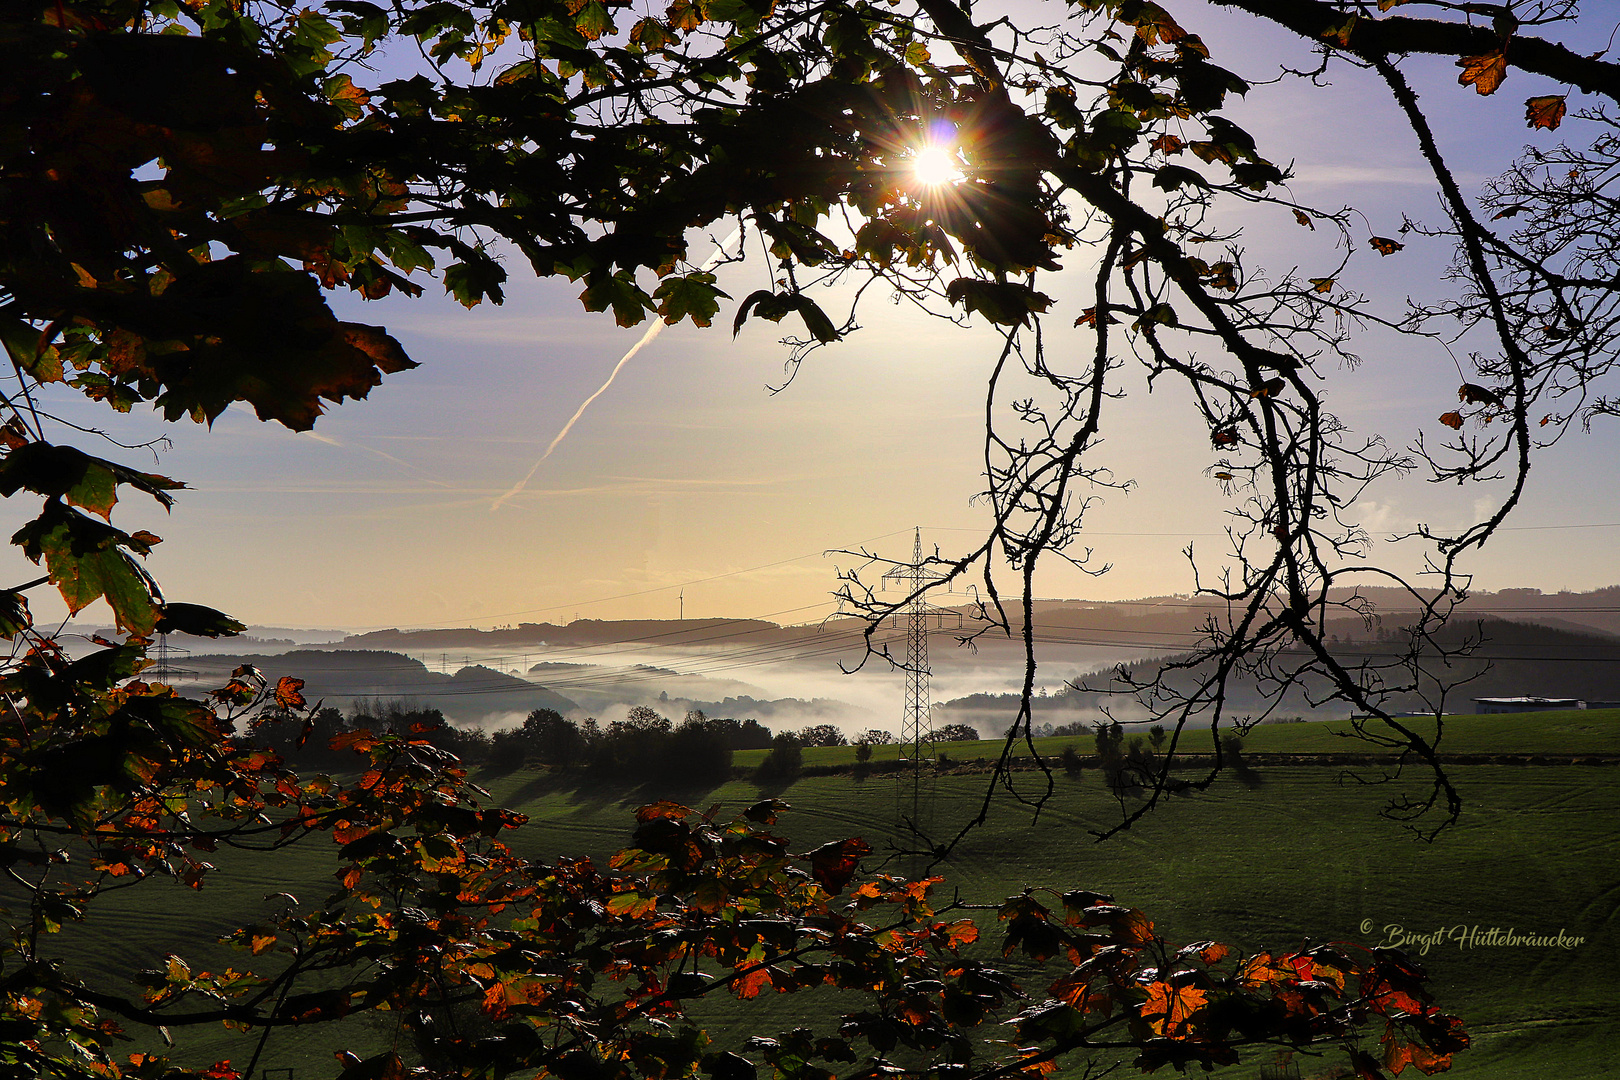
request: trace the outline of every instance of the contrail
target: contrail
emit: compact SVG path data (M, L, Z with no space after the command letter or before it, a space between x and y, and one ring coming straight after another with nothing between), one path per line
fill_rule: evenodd
M609 388L626 363L663 330L666 324L655 315L651 325L638 341L623 355L600 387L584 401L551 442L521 481L492 502L491 511L495 511L523 490L541 466L565 438L589 406ZM727 248L741 236L740 225L732 234L718 244L715 251L702 266L703 272L712 269L724 256Z

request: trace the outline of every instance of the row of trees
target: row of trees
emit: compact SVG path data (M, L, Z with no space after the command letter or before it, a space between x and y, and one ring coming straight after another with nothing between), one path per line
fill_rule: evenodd
M520 725L490 733L449 723L440 711L402 701L355 702L347 714L329 706L294 726L270 714L252 733L304 767L335 768L348 764L348 755L328 749L333 737L365 729L411 733L468 764L514 767L527 763L638 782L679 778L692 784L717 783L729 777L734 750L848 745L845 735L830 723L776 733L756 720L712 717L693 709L678 723L647 706L631 706L624 719L603 724L594 717L576 722L549 708L532 711ZM874 728L857 737L862 747L896 743L893 734ZM935 738L978 739L974 730L958 724ZM798 765L784 766L784 755L767 775L797 775Z

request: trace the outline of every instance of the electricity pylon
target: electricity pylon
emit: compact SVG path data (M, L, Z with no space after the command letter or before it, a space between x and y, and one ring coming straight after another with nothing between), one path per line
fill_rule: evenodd
M903 614L907 633L907 648L904 669L906 676L906 697L902 719L901 758L909 757L912 764L909 823L920 840L930 831L933 805L931 775L925 781L925 765L935 759L930 694L930 673L927 644L931 623L941 625L950 616L960 619L959 613L935 607L927 602L925 591L930 584L944 581L947 575L924 559L919 527L914 534L914 549L909 563L895 563L883 576L884 585L894 582L907 591L908 600L898 614ZM903 824L908 818L905 810L896 808ZM911 869L917 873L922 868L920 863Z
M884 584L894 581L907 589L912 597L903 610L907 629L906 680L906 697L901 726L902 756L910 755L916 769L933 756L933 736L927 644L930 617L939 617L926 601L924 590L929 583L945 579L944 573L926 564L922 551L919 526L915 533L911 563L898 563L883 575Z

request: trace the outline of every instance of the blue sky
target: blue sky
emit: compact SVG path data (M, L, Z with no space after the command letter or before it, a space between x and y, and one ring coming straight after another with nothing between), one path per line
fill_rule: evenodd
M483 625L576 618L675 617L683 591L686 615L812 620L830 611L835 568L852 560L821 553L862 544L907 556L914 524L948 553L971 542L986 513L969 500L982 486L983 383L999 341L983 328L962 329L870 297L854 337L815 354L782 393L781 327L754 321L733 341L725 308L713 328L670 327L632 360L521 492L493 510L642 332L582 311L567 281L533 282L514 258L508 303L467 312L435 290L420 300L334 301L346 318L387 325L422 367L387 379L368 401L334 408L310 434L293 434L234 408L209 430L181 424L160 459L125 459L188 481L172 515L126 501L120 524L166 537L149 562L171 599L210 603L253 623L298 626ZM1098 458L1140 485L1128 495L1110 494L1087 516L1096 562L1114 565L1101 579L1057 571L1040 580L1042 595L1123 598L1192 588L1184 547L1191 543L1206 569L1219 564L1226 499L1211 477L1208 434L1174 391L1149 392L1128 360ZM1295 196L1326 207L1357 205L1374 233L1394 236L1402 217L1439 218L1428 176L1394 110L1360 73L1337 67L1330 90L1257 86L1238 112L1272 160L1296 162ZM1608 548L1620 518L1620 495L1604 476L1618 446L1602 428L1552 448L1534 470L1531 494L1507 531L1471 562L1483 587L1591 588L1620 581ZM1359 368L1322 367L1329 402L1357 431L1381 431L1398 446L1442 434L1435 417L1454 407L1458 373L1444 354L1381 334L1366 337ZM1467 186L1475 186L1527 143L1582 138L1579 125L1531 134L1522 121L1525 97L1559 90L1515 72L1492 99L1458 86L1449 61L1417 58L1405 65ZM1382 486L1357 510L1374 534L1464 522L1480 492L1428 485L1419 476ZM1346 278L1390 309L1406 296L1437 297L1448 250L1416 239L1391 259L1361 247ZM1210 42L1216 60L1255 80L1299 54L1296 43L1213 11L1182 22ZM1249 260L1280 270L1330 265L1334 252L1279 210L1247 218ZM1039 284L1061 301L1049 323L1053 355L1084 350L1074 294L1092 272L1081 248ZM154 416L112 418L68 402L63 413L138 440L166 433ZM1413 570L1422 552L1390 547L1396 565ZM738 298L757 285L736 274L721 281ZM13 552L11 576L24 581L32 570Z

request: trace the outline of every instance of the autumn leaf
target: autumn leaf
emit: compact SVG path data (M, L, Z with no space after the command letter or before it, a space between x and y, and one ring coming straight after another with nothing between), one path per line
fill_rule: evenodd
M1336 283L1336 279L1329 277L1321 278L1310 278L1309 281L1312 286L1315 293L1322 294L1330 292Z
M1202 941L1185 946L1178 952L1178 958L1196 955L1201 962L1208 966L1217 963L1233 952L1231 947L1223 944L1210 941ZM1231 479L1230 474L1217 474L1218 477L1224 475L1226 479Z
M1491 95L1499 86L1506 74L1507 64L1505 53L1501 48L1487 54L1460 58L1455 65L1463 69L1458 79L1459 85L1473 85L1480 95Z
M1566 95L1550 95L1529 98L1526 102L1526 119L1529 127L1536 128L1557 129L1566 113Z
M288 676L284 676L279 679L274 692L274 698L278 707L286 709L300 709L305 707L307 702L301 691L305 684L305 680Z
M1385 237L1374 236L1369 238L1369 244L1383 256L1387 256L1404 248L1404 244Z
M1223 448L1235 445L1239 442L1239 437L1235 429L1229 428L1223 428L1212 431L1211 436L1212 443L1217 447Z
M670 29L678 31L689 31L697 29L703 21L698 5L690 0L674 0L666 10L666 19Z
M638 823L644 823L661 820L682 820L690 815L692 811L687 807L669 800L663 800L656 803L642 806L636 812L636 819Z
M1352 36L1359 21L1359 16L1351 14L1341 23L1328 25L1320 34L1323 39L1330 40L1342 47L1348 47Z
M606 904L607 911L633 921L642 918L655 909L657 904L656 897L642 895L634 890L617 893L611 897Z
M1238 973L1238 977L1247 987L1274 986L1287 984L1296 981L1297 975L1292 966L1275 958L1268 952L1263 952L1256 955L1243 964Z
M1180 137L1168 133L1159 136L1150 142L1150 149L1163 155L1180 154L1184 149L1186 144Z
M873 850L865 841L859 838L852 838L826 844L808 853L812 875L827 892L834 894L840 893L855 872L860 858Z
M154 581L122 548L144 555L144 549L119 530L88 518L53 500L38 519L23 526L11 539L34 563L43 560L70 613L78 612L95 600L106 598L121 629L141 635L152 633L160 616Z
M1448 1069L1451 1064L1451 1055L1437 1053L1422 1045L1386 1035L1385 1067L1393 1074L1398 1076L1408 1064L1416 1066L1426 1076Z
M1185 1027L1190 1016L1208 1002L1209 992L1190 987L1179 987L1167 982L1155 981L1147 986L1148 997L1141 1007L1141 1015L1146 1018L1156 1034L1177 1038L1178 1030Z
M732 984L732 989L739 999L750 1000L758 996L761 990L772 985L769 971L763 964L744 972L740 972Z
M1277 377L1267 381L1250 392L1250 398L1274 398L1286 388L1286 380L1282 377Z
M1438 419L1443 424L1454 429L1460 429L1463 424L1463 418L1460 412L1452 411L1441 415Z
M1170 14L1156 4L1148 3L1142 5L1141 14L1134 20L1137 27L1137 36L1147 45L1173 43L1187 36L1186 31L1179 26Z
M1486 404L1500 409L1505 407L1503 400L1497 393L1481 386L1465 382L1459 389L1458 396L1460 401L1473 404Z
M1300 210L1296 209L1293 212L1297 223L1303 227L1307 227L1313 231L1315 230L1315 226L1309 215Z
M367 753L378 744L381 740L369 730L362 730L340 733L332 738L330 742L330 748L336 751L351 749L357 753Z

